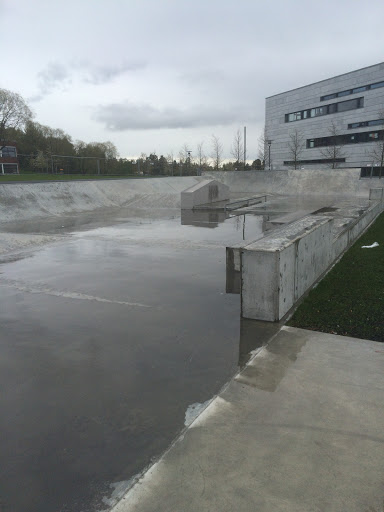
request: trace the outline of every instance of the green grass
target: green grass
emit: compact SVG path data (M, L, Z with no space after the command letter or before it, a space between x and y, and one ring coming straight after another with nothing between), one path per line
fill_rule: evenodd
M125 175L118 176L98 175L92 174L88 175L72 174L63 175L57 174L31 173L24 173L20 174L6 174L4 175L0 174L0 182L8 182L13 181L17 182L30 181L54 181L73 180L106 179L125 179L140 178L143 176Z
M348 336L384 342L384 213L382 213L375 222L358 240L318 285L308 295L296 311L288 323L290 326ZM370 249L361 249L362 245L370 245L374 242L378 242L380 246Z

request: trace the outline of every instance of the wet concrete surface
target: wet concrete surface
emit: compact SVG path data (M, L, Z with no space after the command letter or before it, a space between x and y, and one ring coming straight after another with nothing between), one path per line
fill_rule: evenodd
M245 229L243 216L230 218L222 222L212 219L216 226L181 225L179 210L134 214L122 211L117 215L107 211L98 216L54 218L6 226L7 232L63 234L63 238L54 244L7 259L3 257L0 267L0 408L0 454L1 510L9 512L84 512L107 510L127 487L130 479L164 451L183 428L189 405L203 403L212 398L247 359L249 352L266 341L270 333L251 322L240 322L239 297L225 294L225 244L239 242L248 230L260 230L260 219L249 219Z
M383 504L384 411L382 404L384 385L384 352L380 343L293 328L284 326L268 344L260 349L242 372L232 380L162 457L155 463L114 508L113 512L203 511L238 512L324 512L380 512Z

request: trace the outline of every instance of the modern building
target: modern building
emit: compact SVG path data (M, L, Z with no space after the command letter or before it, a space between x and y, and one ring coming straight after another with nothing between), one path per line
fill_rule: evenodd
M365 167L380 166L379 152L384 140L384 62L292 90L271 96L266 99L266 123L265 127L266 149L266 168L278 169L340 167Z
M0 174L19 174L19 167L17 153L17 149L15 143L8 141L0 141Z

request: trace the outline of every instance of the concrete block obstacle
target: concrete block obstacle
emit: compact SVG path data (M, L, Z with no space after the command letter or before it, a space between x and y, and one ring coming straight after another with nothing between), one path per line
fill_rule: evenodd
M326 269L330 261L332 249L332 228L333 218L309 216L303 219L283 228L272 234L244 247L241 252L241 270L242 276L241 307L242 317L267 321L279 321L303 294L321 275Z
M196 184L181 192L181 209L192 209L198 206L207 205L207 206L223 201L229 200L229 186L226 185L216 180L204 180Z
M305 293L315 284L334 263L367 228L384 209L384 197L374 190L370 196L381 200L371 200L368 208L355 218L342 218L341 228L336 226L336 218L329 215L309 215L286 226L278 228L268 235L252 243L227 249L227 273L240 274L240 282L234 278L227 283L227 292L236 293L241 287L241 314L244 318L274 322L281 320Z

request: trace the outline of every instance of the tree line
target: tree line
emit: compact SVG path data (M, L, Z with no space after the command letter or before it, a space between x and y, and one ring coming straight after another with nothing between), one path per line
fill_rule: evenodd
M17 146L21 172L79 173L86 174L133 174L156 175L195 175L207 170L239 170L262 169L264 162L259 158L249 163L244 152L244 142L240 129L235 133L231 150L232 161L223 160L223 144L217 136L213 134L208 144L204 140L191 149L185 143L176 154L158 155L154 151L149 154L142 153L139 158L134 159L120 158L116 147L111 141L99 142L85 142L81 140L74 141L64 130L43 125L33 120L33 113L23 98L18 94L5 89L0 89L0 151L7 141L14 141Z

